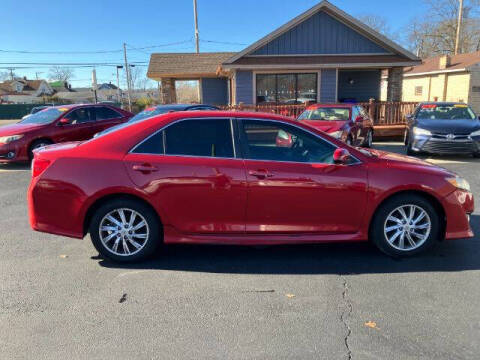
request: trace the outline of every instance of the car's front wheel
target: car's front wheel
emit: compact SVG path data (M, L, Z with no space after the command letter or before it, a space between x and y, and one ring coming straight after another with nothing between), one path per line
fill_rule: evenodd
M91 239L94 246L102 256L118 262L132 262L142 260L152 255L160 243L160 226L158 218L152 209L141 202L129 199L115 199L104 204L97 209L92 218L89 229Z
M432 246L439 238L441 234L441 220L436 210L429 201L421 196L413 194L406 194L391 198L384 203L377 211L372 222L371 231L372 240L380 250L388 255L396 257L413 255L423 251Z

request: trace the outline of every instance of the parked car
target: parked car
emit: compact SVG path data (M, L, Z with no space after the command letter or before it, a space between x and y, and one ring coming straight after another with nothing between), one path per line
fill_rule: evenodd
M52 145L36 151L32 167L32 178L28 193L30 224L34 230L82 239L88 231L94 245L103 256L121 262L136 261L151 255L161 243L203 243L260 245L372 240L383 252L394 256L411 255L427 249L439 240L473 237L468 215L474 211L473 197L467 182L453 173L415 158L369 149L353 148L306 124L274 114L215 111L199 112L174 112L123 125L90 141ZM293 142L289 147L275 145L279 130L291 135Z
M132 117L132 113L111 106L98 104L89 105L72 105L49 107L36 113L17 123L0 127L0 163L29 161L35 149L50 144L62 142L84 140L91 138L96 133L112 126L125 122Z
M368 114L362 106L354 104L345 104L315 104L308 107L298 116L298 120L325 132L334 137L341 140L349 145L358 146L371 147L373 138L373 123Z
M409 155L422 152L433 154L471 154L476 157L480 157L480 119L467 104L454 102L426 102L418 105L413 114L407 116L407 128L405 134L405 142L406 150Z

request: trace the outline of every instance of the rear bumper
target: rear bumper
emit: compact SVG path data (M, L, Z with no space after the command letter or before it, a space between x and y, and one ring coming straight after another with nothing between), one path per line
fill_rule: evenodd
M80 239L84 237L82 223L77 220L82 218L79 214L79 209L82 203L78 197L78 191L71 191L72 189L65 188L63 192L54 191L54 185L62 185L39 181L39 178L33 178L29 187L27 197L28 204L29 222L32 229L36 231Z
M469 238L474 236L473 232L470 225L470 215L474 210L474 199L472 193L458 189L443 199L447 224L446 225L445 239L452 239Z

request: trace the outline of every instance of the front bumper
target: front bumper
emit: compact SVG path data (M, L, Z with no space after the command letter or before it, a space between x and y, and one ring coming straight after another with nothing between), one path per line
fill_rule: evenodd
M468 135L453 135L453 137L448 137L448 135L437 135L418 135L413 138L411 146L413 151L422 152L433 154L465 154L480 153L480 137L471 137Z
M0 144L0 163L8 163L17 162L28 161L28 157L24 151L23 146L18 143L11 143L7 144Z
M445 239L452 239L469 238L474 236L473 232L470 225L470 215L474 210L474 200L473 193L458 189L452 193L446 197L445 197L443 202L446 218L446 228Z

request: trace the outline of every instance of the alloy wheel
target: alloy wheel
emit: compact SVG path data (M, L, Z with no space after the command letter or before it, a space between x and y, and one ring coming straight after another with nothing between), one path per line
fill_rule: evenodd
M99 230L99 237L105 249L114 254L120 256L130 256L136 254L144 248L148 241L150 229L146 220L141 214L134 210L126 208L120 208L112 211L104 216L100 223Z
M384 232L385 238L390 246L401 251L410 251L419 248L428 238L430 234L432 226L431 220L427 212L419 206L411 204L402 205L394 209L387 217L384 224Z

